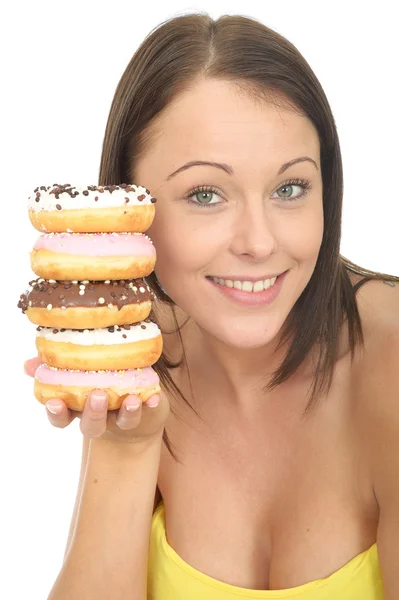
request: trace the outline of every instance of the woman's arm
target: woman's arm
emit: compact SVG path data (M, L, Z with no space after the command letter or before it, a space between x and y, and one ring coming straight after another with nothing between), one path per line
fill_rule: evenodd
M399 596L399 375L399 343L395 343L396 349L392 348L390 358L385 355L385 367L380 370L384 377L375 377L376 386L372 389L373 399L368 394L365 408L367 413L365 419L368 425L366 430L375 495L379 506L379 520L377 534L377 548L383 584L385 600L397 600ZM392 372L395 365L395 373Z
M88 455L90 438L82 436L83 441L82 446L82 453L80 474L75 502L67 541L64 556L64 561L68 553L75 528L79 506L83 488L83 484L85 471L87 464L87 459ZM153 513L157 506L162 499L162 496L157 485L154 498Z
M399 287L393 288L381 285L375 288L375 294L368 297L368 308L372 314L375 334L371 340L365 356L366 367L363 371L357 386L358 396L356 420L362 435L362 448L370 466L375 495L379 508L379 520L377 534L377 549L384 591L384 599L389 600L397 600L399 596Z
M76 522L72 524L69 545L62 568L47 600L66 600L72 598L90 600L127 600L147 600L147 566L151 525L162 441L162 433L149 443L117 443L100 439L90 439L89 444L86 468L82 477L81 499L76 501L74 515Z
M82 436L83 441L82 445L82 449L81 466L77 492L70 526L67 542L64 555L64 561L67 556L73 534L74 533L79 505L83 488L83 483L85 471L87 465L87 461L89 448L90 438Z

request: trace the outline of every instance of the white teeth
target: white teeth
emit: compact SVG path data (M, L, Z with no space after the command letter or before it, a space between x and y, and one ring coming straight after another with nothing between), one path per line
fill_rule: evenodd
M263 291L274 285L276 281L277 277L272 277L274 278L264 280L260 280L255 282L244 281L223 279L216 277L211 277L212 280L218 284L229 288L233 288L247 292L254 292L254 293Z
M264 282L260 281L258 281L254 283L253 288L253 292L259 292L264 290L265 289Z
M245 281L242 283L242 287L241 289L246 292L252 292L253 290L253 285L251 282ZM235 281L234 284L235 286Z

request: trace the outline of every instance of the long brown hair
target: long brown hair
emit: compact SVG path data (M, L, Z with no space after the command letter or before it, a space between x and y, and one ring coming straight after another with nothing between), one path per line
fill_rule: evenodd
M266 100L305 115L313 124L319 134L321 167L323 187L324 232L316 266L308 284L295 304L283 326L280 347L289 340L289 351L265 388L271 391L294 374L313 348L320 347L310 398L304 413L316 404L316 400L331 384L338 351L338 335L343 322L347 321L352 361L357 343L364 344L361 322L355 296L359 286L371 279L399 282L399 278L363 269L343 257L340 252L343 176L340 145L333 115L323 89L309 65L292 43L257 20L248 17L224 15L215 21L206 12L176 17L162 23L151 32L136 51L120 79L112 103L104 137L99 178L100 185L136 182L134 175L135 160L151 141L148 132L151 122L179 94L201 77L227 80L256 100ZM171 377L169 370L176 366L163 354L154 367L167 390L185 399ZM172 304L153 274L147 279L160 300ZM363 279L353 286L348 272L362 275ZM164 442L176 460L165 431Z

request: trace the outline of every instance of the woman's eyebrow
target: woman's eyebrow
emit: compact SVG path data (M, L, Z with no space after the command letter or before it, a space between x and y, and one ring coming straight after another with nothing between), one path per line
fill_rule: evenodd
M198 160L194 161L191 161L185 164L172 173L166 178L169 180L174 176L180 172L186 170L191 167L204 165L217 167L225 171L227 174L232 175L234 174L234 170L231 166L224 163L213 162L207 161ZM278 176L286 170L293 165L300 162L306 161L310 161L315 167L318 171L318 167L316 163L312 158L305 156L299 157L285 163L281 166L278 172Z

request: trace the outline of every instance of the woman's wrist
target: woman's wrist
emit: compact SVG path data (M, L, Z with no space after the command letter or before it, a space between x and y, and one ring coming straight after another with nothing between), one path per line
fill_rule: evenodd
M148 438L125 441L116 440L109 438L91 438L89 444L89 458L93 456L101 456L102 453L105 457L112 458L119 460L136 456L150 452L159 450L162 444L163 432L161 432L156 436L152 436Z

